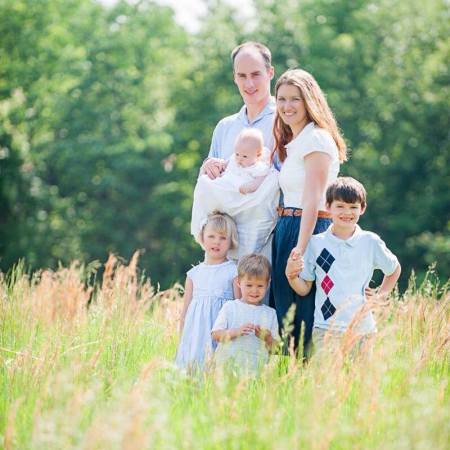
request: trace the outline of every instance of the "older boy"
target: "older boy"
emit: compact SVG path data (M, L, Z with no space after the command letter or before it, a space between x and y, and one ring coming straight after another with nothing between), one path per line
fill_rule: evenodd
M362 184L350 177L340 177L328 187L326 194L326 207L332 218L332 225L325 232L312 236L302 260L294 250L290 255L286 270L286 275L292 288L301 296L308 294L315 279L317 286L315 300L315 310L313 339L315 346L320 345L326 332L339 336L350 328L358 335L366 335L377 330L371 311L366 307L366 297L370 299L375 296L386 298L394 287L400 275L401 267L395 255L391 253L379 236L374 233L362 230L357 224L360 217L366 210L366 192ZM368 288L374 269L381 269L385 275L378 289Z

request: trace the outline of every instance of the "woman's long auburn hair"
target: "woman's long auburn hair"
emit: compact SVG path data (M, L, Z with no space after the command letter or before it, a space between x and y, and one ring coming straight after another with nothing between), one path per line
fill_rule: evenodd
M337 146L340 162L347 161L347 148L344 140L338 128L336 121L323 93L317 82L311 74L301 69L291 69L282 74L277 81L275 88L275 98L277 98L280 86L285 85L289 85L296 86L299 90L305 106L307 116L310 121L314 122L317 126L326 130L330 133ZM273 129L275 145L272 155L272 160L276 151L279 159L283 162L286 158L286 146L293 138L293 134L289 126L285 124L279 114L277 108Z

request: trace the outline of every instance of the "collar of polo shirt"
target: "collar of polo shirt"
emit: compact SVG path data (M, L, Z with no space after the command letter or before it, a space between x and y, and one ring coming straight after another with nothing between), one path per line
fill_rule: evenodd
M355 230L353 234L349 239L345 240L339 238L332 233L332 225L330 225L326 232L329 238L340 244L343 244L348 245L354 247L356 244L358 240L361 235L361 228L356 224Z
M244 104L240 110L238 114L238 115L240 119L246 126L251 125L257 122L267 115L272 114L275 112L276 106L274 97L270 97L270 98L266 105L263 109L251 122L248 120L247 113L246 105Z

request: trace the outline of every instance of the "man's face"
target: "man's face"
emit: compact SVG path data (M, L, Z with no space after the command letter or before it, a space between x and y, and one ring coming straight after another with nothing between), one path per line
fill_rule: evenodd
M264 106L267 102L270 96L270 82L273 77L274 73L273 67L267 68L264 62L263 56L254 48L244 48L237 55L234 62L234 80L246 105Z

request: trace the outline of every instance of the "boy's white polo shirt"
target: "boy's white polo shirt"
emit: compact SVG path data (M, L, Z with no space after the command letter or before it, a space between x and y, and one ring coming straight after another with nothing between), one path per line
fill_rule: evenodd
M354 318L359 322L355 328L360 333L365 334L376 331L375 322L371 312L363 308L365 303L365 288L369 286L374 269L380 269L386 275L393 274L398 264L397 258L386 246L379 236L374 233L362 230L357 224L354 233L350 239L342 240L332 234L332 224L325 232L312 236L304 255L304 268L300 275L304 280L311 281L316 280L316 288L314 322L314 326L323 329L331 329L342 332L346 330Z

